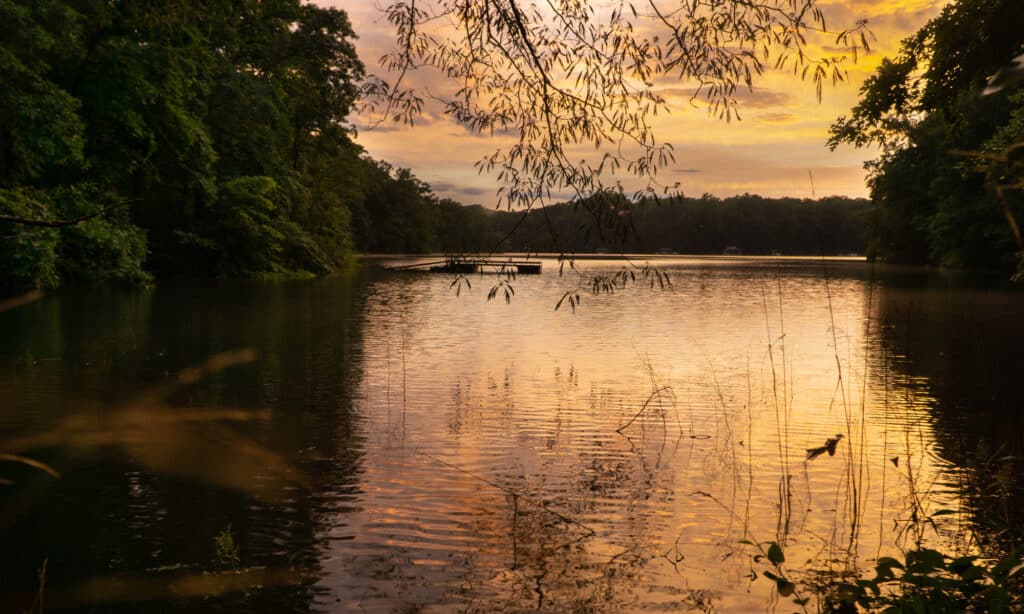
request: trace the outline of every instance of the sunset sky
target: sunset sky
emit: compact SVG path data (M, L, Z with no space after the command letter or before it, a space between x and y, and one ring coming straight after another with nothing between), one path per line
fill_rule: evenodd
M875 151L844 147L831 153L825 145L828 125L856 103L859 86L884 56L893 54L901 39L917 30L940 11L946 0L834 0L819 3L832 30L852 26L859 18L866 18L875 37L871 51L848 65L849 81L826 89L820 102L816 99L813 82L802 82L788 73L768 72L755 82L754 92L743 90L737 93L742 121L726 123L709 115L705 106L692 107L687 91L694 83L665 84L663 92L673 111L655 122L656 137L675 146L677 160L672 170L686 195L697 196L706 192L721 196L748 192L771 196L810 197L812 188L807 173L812 171L816 195L866 196L863 162L874 157ZM430 107L413 128L386 123L369 130L367 118L356 115L352 121L359 129L358 142L373 156L410 169L439 195L467 203L496 204L497 178L476 173L473 163L500 146L500 141L473 134ZM384 74L376 60L391 48L394 36L381 10L386 0L365 1L321 0L348 12L358 37L356 47L369 73ZM420 83L442 91L444 83Z

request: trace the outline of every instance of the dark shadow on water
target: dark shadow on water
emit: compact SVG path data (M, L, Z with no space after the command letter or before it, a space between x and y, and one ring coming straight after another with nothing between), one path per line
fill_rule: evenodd
M1024 371L1024 288L1010 285L1000 276L923 274L915 270L885 276L878 309L890 370L909 386L934 399L929 409L937 439L935 453L963 470L959 486L964 489L973 512L973 523L982 540L1002 529L1024 526L1024 431L1021 427L1021 412L1024 402L1020 378ZM1000 480L1008 479L998 497L991 490L1000 471ZM897 388L891 392L898 398L906 392Z
M358 388L364 278L354 274L303 283L166 284L155 290L132 292L67 291L0 315L0 444L53 465L63 474L59 480L25 467L5 463L0 470L14 484L0 489L0 603L27 608L38 586L37 572L46 560L46 610L73 611L304 611L314 607L322 546L317 535L358 497L362 442L349 395ZM229 526L240 555L240 568L216 577L215 537ZM205 360L242 348L252 355L233 364L178 381L179 374Z

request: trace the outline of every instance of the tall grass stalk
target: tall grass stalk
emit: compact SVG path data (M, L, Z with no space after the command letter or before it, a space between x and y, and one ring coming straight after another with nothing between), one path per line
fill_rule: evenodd
M723 463L732 469L732 486L729 509L735 510L740 487L741 478L739 458L736 451L737 443L727 401L713 361L709 360L708 364L716 401L716 409L720 412L720 416L716 417L714 440L719 442L728 449L728 463ZM734 511L729 518L727 532L732 530L732 523L736 516ZM753 482L748 485L748 492L747 501L749 510L749 500ZM745 532L749 525L747 516L742 522Z
M38 575L39 581L39 587L29 610L25 610L25 614L44 614L45 608L45 604L46 586L48 559L44 559Z
M746 404L747 414L747 434L746 438L747 458L747 496L745 502L745 508L743 529L743 533L745 538L749 536L749 524L751 515L750 513L753 494L754 475L753 470L754 463L753 456L754 441L753 434L753 394L751 376L750 358L748 353L747 361L746 378L747 400Z
M788 449L789 413L786 408L787 403L785 393L785 355L782 356L783 364L783 399L780 407L780 398L778 371L775 361L775 353L774 349L776 337L772 334L767 301L767 292L762 279L761 289L762 303L767 341L767 353L769 362L772 390L772 404L775 415L776 435L780 466L782 473L779 484L779 505L780 509L775 538L784 544L788 536L792 516L791 475L788 459ZM780 285L779 302L780 325L783 329L777 340L781 341L785 338L782 304L782 294Z

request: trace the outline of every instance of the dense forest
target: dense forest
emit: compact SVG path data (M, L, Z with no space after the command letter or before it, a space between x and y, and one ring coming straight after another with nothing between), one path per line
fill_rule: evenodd
M540 212L533 212L520 222L522 214L503 212L493 216L502 237L509 237L499 246L508 251L569 252L589 252L601 250L649 253L664 251L686 254L721 254L726 248L733 247L745 254L819 254L830 255L863 254L865 247L865 228L869 205L867 200L832 197L816 200L789 198L770 199L750 194L721 198L706 194L700 198L676 198L632 203L614 192L591 196L587 202L557 205ZM606 216L594 216L595 211L608 211ZM599 200L600 206L588 206Z
M39 223L0 226L0 276L7 285L52 286L60 280L120 280L142 283L153 273L192 272L217 276L327 271L351 250L351 194L361 189L357 177L373 172L374 162L361 158L344 125L364 70L351 43L353 33L345 13L304 4L298 0L137 3L81 0L17 0L0 4L0 213Z
M886 59L862 87L859 105L832 125L830 144L880 145L883 155L869 164L871 197L875 205L870 219L871 250L886 261L949 267L1010 269L1021 264L1022 245L1016 221L1022 210L1021 190L1024 186L1024 169L1020 155L1024 141L1024 96L1019 79L1002 79L989 88L987 80L1001 71L1014 70L1018 76L1022 67L1010 68L1011 60L1024 51L1024 3L1019 0L959 0L946 7L939 16L902 42L900 54Z
M1020 206L1013 191L996 192L990 179L993 157L965 156L962 151L1001 153L1024 136L1024 95L1010 88L984 96L985 79L1021 50L1021 33L1010 26L1024 19L1024 4L1011 0L961 0L905 43L902 57L887 61L865 85L861 104L832 127L832 143L883 144L884 155L872 165L871 186L875 207L850 199L765 199L752 195L630 202L617 195L596 194L585 201L532 210L531 215L464 205L438 196L412 172L369 157L355 141L349 120L365 72L352 44L355 35L345 13L292 0L135 3L111 3L82 0L17 0L0 4L0 286L10 290L79 281L149 282L155 276L182 275L267 277L323 274L347 262L353 253L403 252L669 250L685 253L718 253L732 244L747 253L836 254L870 251L888 260L958 266L1011 267L1017 248L1005 212Z

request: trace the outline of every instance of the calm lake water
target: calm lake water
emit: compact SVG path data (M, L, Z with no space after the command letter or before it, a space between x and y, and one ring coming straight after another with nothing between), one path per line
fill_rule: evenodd
M1018 377L1024 372L1024 295L993 280L878 268L851 260L674 257L652 261L670 274L669 290L638 285L612 295L582 292L578 310L553 307L578 281L547 260L544 274L515 279L513 300L485 300L496 276L471 276L458 295L449 275L388 272L371 267L321 280L281 283L166 283L150 291L68 290L0 314L0 451L45 462L61 475L1 460L0 523L0 603L29 608L45 561L46 611L317 611L758 611L794 608L775 591L751 542L779 542L787 553L786 572L804 591L813 578L846 571L921 541L953 550L971 550L973 533L989 519L962 494L977 462L1002 446L1022 450ZM580 261L588 273L615 273L622 261ZM806 451L839 434L835 452L806 461ZM940 511L934 526L910 521Z

